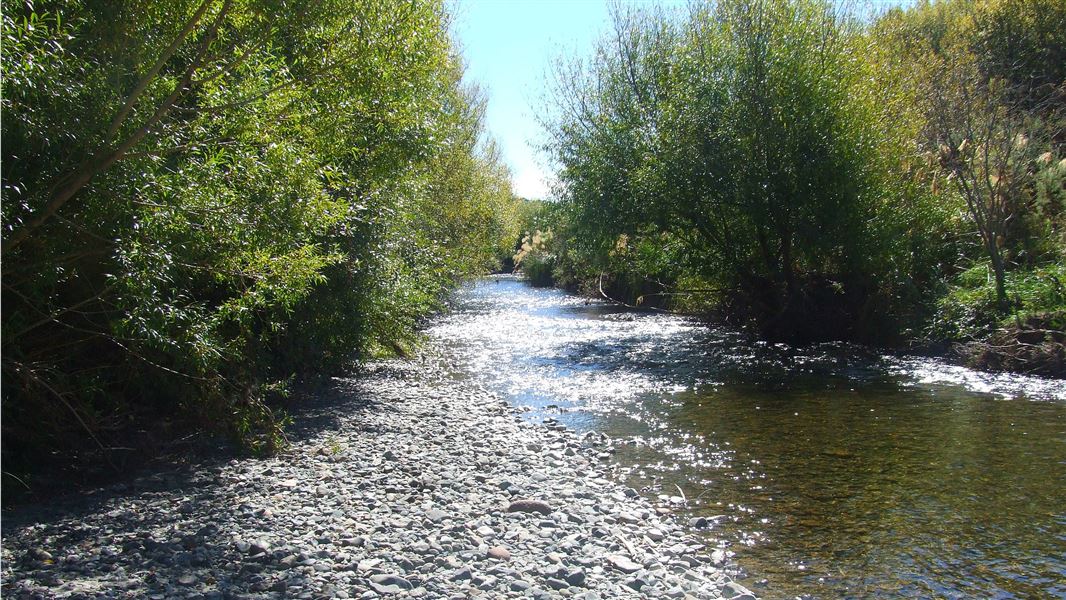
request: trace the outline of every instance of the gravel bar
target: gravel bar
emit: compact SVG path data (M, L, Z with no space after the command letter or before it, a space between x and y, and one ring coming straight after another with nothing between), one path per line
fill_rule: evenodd
M360 379L340 379L296 414L291 449L278 457L209 460L177 470L159 471L46 507L24 507L3 516L2 593L5 598L551 598L606 599L631 597L754 599L752 592L731 581L712 561L708 541L679 518L656 508L632 489L612 479L604 453L609 441L594 432L580 436L559 426L527 423L505 402L475 384L453 378L438 360L375 362Z

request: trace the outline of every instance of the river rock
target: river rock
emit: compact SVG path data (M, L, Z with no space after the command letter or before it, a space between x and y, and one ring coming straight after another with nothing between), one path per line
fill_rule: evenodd
M531 513L535 512L545 515L550 515L552 511L551 506L545 502L539 500L529 499L520 499L510 503L506 512L522 512Z
M193 575L189 574L179 576L178 581L179 584L185 586L191 586L197 583L198 579Z
M459 569L452 574L450 578L451 581L464 581L472 579L472 573L470 569L465 567Z
M634 573L643 568L641 565L622 555L615 554L606 556L607 562L613 567L625 573Z
M501 546L494 546L487 551L487 557L498 560L503 560L505 561L511 559L511 553L505 547Z
M266 553L270 551L271 546L269 542L261 538L253 541L249 544L248 551L249 554L254 555Z
M640 591L650 583L646 579L639 577L635 577L624 582L627 586L636 591Z
M565 579L571 586L583 586L585 583L587 578L585 572L579 568L566 574Z
M381 594L397 594L403 591L412 589L412 584L406 579L394 574L378 574L370 577L370 586L377 592Z
M721 590L722 597L731 600L756 600L755 595L748 589L734 582L727 582Z
M554 578L547 578L545 582L547 586L555 590L561 590L569 587L569 584L565 581L560 579Z

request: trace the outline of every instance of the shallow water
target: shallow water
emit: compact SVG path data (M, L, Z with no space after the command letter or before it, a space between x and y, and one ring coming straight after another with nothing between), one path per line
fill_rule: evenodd
M1066 597L1066 381L984 374L927 359L888 357L861 347L833 344L804 349L750 342L741 334L672 315L630 311L501 277L473 283L456 294L453 310L428 330L465 376L474 377L536 419L553 418L578 431L595 430L622 441L613 459L635 487L668 503L682 501L693 514L711 517L718 548L708 559L723 559L739 580L765 598L908 597Z

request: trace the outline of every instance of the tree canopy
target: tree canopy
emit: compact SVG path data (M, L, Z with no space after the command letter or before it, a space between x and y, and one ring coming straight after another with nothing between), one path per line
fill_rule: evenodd
M251 450L270 451L280 442L280 421L266 401L296 380L337 372L357 356L404 349L416 324L460 278L484 271L509 253L519 225L507 170L483 129L483 97L462 80L462 62L448 34L448 16L440 1L187 0L106 2L7 2L3 8L3 412L5 459L75 446L91 438L98 451L131 427L185 420L229 430Z

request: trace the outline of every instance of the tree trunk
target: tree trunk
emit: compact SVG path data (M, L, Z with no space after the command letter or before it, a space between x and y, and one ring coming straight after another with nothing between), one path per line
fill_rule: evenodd
M1001 313L1005 313L1009 310L1005 281L1005 270L1001 252L996 243L995 236L991 235L986 237L986 244L989 253L995 281L997 301L997 307Z

